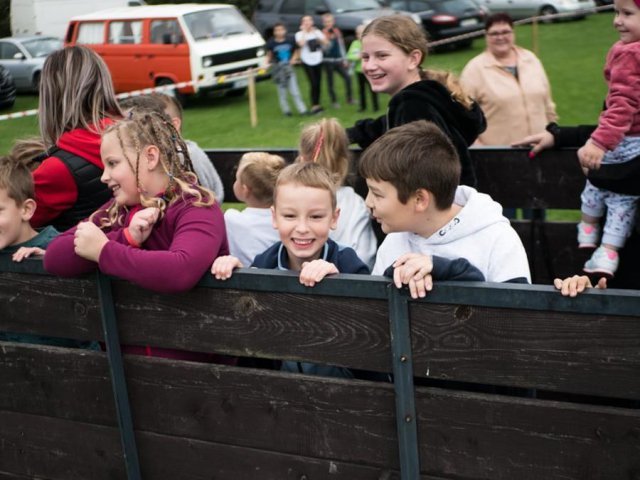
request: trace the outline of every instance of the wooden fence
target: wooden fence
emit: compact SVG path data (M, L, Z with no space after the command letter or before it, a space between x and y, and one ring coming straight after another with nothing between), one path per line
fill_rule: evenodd
M310 479L536 479L640 479L640 291L595 291L573 299L562 297L550 287L477 283L439 283L426 300L413 300L380 277L341 275L308 289L287 272L244 270L225 283L206 275L195 290L179 295L156 294L119 280L93 276L65 280L44 274L38 260L16 265L0 254L0 331L30 333L83 340L103 340L113 348L106 352L0 341L0 479ZM128 355L119 356L118 342L253 358L302 360L394 375L395 382L323 378L262 369Z

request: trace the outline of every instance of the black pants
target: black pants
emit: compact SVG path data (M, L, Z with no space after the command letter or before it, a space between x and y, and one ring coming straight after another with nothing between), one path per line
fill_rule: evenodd
M360 72L356 72L358 82L360 105L360 109L364 111L367 105L366 94L367 96L367 91L371 93L372 99L373 108L374 112L379 110L378 98L378 94L372 91L369 83L364 74Z
M310 85L310 90L311 102L312 106L319 105L320 103L320 89L321 85L322 69L322 63L314 66L311 66L303 63L304 69L309 81Z
M351 102L353 97L352 95L351 78L347 70L342 61L325 61L324 65L326 69L328 88L332 104L333 103L337 103L337 98L334 86L334 73L336 73L343 78L345 85L347 103Z

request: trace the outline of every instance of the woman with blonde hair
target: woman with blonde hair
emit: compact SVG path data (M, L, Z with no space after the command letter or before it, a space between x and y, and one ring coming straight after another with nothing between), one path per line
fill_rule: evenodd
M43 67L40 84L39 111L40 134L49 155L33 172L37 209L30 223L35 227L51 224L61 231L69 228L88 216L110 198L110 191L99 181L104 167L100 155L101 132L116 119L122 116L114 91L110 74L103 60L94 51L82 46L71 46L57 51L48 56Z
M485 120L481 109L462 89L454 75L445 71L422 70L422 66L428 51L426 35L423 29L408 16L393 15L375 19L366 26L362 34L362 69L374 92L388 93L392 98L389 103L387 114L376 119L363 119L347 130L351 142L366 148L389 129L417 120L426 120L434 123L446 134L455 146L462 165L461 183L472 186L476 184L475 172L467 149L485 128Z

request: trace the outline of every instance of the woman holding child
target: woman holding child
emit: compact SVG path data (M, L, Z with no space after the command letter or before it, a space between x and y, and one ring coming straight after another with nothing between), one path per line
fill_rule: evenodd
M478 105L463 91L455 77L449 72L423 70L421 66L428 53L427 40L423 29L407 16L394 15L375 19L366 26L362 35L362 69L374 92L382 92L391 95L387 114L376 119L363 119L347 130L351 142L366 148L389 129L417 120L427 120L436 124L454 144L462 165L461 183L472 186L476 184L475 172L467 149L485 128L484 116Z

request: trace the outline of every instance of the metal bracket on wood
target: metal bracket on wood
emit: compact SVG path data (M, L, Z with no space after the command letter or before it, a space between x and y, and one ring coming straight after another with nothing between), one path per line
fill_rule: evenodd
M412 351L408 299L391 283L388 288L390 332L395 393L396 415L400 467L402 480L418 480L420 473L420 462L418 448L417 418L415 404L413 377Z
M115 402L120 434L128 480L141 480L141 476L137 449L125 376L117 326L115 309L110 279L98 271L97 276L97 282L103 328Z

